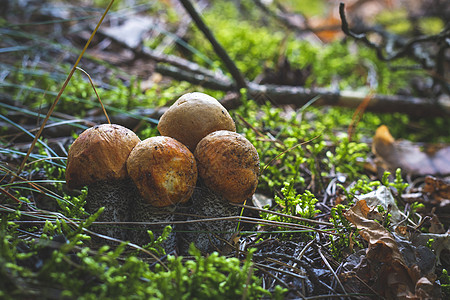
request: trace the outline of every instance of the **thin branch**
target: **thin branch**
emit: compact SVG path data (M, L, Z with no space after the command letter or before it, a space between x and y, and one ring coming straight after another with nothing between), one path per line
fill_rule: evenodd
M310 219L300 217L281 213L275 211L264 209L259 208L247 205L240 204L236 204L232 203L233 206L242 207L242 208L255 210L260 212L269 213L269 214L281 216L292 219L319 225L332 226L333 226L333 224L328 222L326 222Z
M311 89L295 86L281 86L249 84L249 92L255 97L263 97L277 104L290 104L300 107L309 101L312 97L317 96L322 97L313 105L326 105L347 107L354 108L358 107L363 100L367 97L367 93L351 91L335 91L324 88L315 88ZM386 113L399 112L411 115L420 116L446 116L450 115L450 101L444 99L438 100L425 99L408 96L394 95L386 95L374 94L370 102L367 107L367 111Z
M244 77L233 61L225 50L216 39L211 31L207 26L192 4L189 0L180 0L180 1L190 15L193 20L197 26L202 32L211 44L213 48L216 53L222 60L226 66L234 80L238 89L245 88L247 87L247 85Z
M176 67L183 70L188 70L189 72L196 73L209 77L214 78L219 78L223 81L229 81L231 85L231 80L227 77L221 72L215 72L210 70L195 63L177 56L165 54L147 47L142 44L136 47L127 43L113 35L105 31L100 31L99 34L106 37L110 39L117 44L125 48L131 50L135 54L136 58L147 58L159 63L166 63Z
M372 43L367 37L365 33L357 34L350 30L348 22L345 13L345 4L341 2L339 6L339 12L342 24L341 27L342 31L347 35L357 40L362 42L370 48L375 50L378 58L384 61L391 61L405 56L409 53L411 53L411 49L418 44L421 43L433 41L443 41L446 39L450 38L450 24L448 24L440 33L435 35L421 36L415 38L410 40L404 44L400 50L391 54L387 56L383 53L382 49L376 44ZM415 52L411 54L428 69L434 67L429 65L424 62L424 57L420 57Z

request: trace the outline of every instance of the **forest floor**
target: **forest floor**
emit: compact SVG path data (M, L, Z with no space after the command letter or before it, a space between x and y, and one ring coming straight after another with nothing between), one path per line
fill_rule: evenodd
M300 13L295 1L163 1L149 4L131 0L115 3L98 30L94 30L109 1L83 1L78 6L66 1L5 1L0 7L0 218L0 298L27 299L87 298L188 299L261 299L380 298L397 299L448 298L450 294L450 211L450 160L449 13L444 1L423 0L407 7L402 1L346 1L345 5L332 1L318 1ZM159 135L158 120L179 97L192 91L212 95L230 114L238 132L257 149L260 164L257 191L242 204L226 204L231 214L185 213L193 199L170 210L170 221L125 219L104 224L107 210L88 209L95 187L68 188L65 175L70 146L85 129L110 122L128 128L142 140ZM106 199L118 189L114 183L102 182ZM209 246L198 250L188 244L200 239ZM206 198L202 181L193 189Z

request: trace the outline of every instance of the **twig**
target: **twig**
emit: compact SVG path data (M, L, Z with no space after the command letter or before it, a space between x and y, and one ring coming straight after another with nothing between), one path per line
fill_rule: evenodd
M258 7L263 11L265 16L269 16L278 21L289 29L293 30L297 30L302 29L297 24L293 24L293 22L282 14L278 14L269 9L261 0L253 0L253 1L257 7Z
M366 34L357 34L351 31L349 27L345 13L345 4L341 2L339 6L339 12L342 23L341 30L347 35L357 40L362 41L366 45L371 48L375 50L378 58L384 61L391 61L404 56L408 54L413 47L417 44L425 42L434 41L444 40L450 37L450 25L448 24L439 34L426 36L420 36L416 38L410 40L398 51L393 53L386 57L383 52L379 46L373 43L367 38ZM432 68L434 66L427 65L422 61L423 66L428 68ZM412 55L416 57L419 62L421 61L416 55Z
M229 78L224 75L217 72L214 72L195 63L179 57L173 55L169 55L162 53L158 53L148 47L142 46L139 48L135 49L128 47L130 50L134 51L137 56L146 57L151 59L157 62L163 63L167 63L178 68L203 75L206 77L217 78L226 82L227 80L231 84ZM121 41L114 40L119 43Z
M278 0L276 4L279 11L275 12L268 7L260 0L253 0L256 6L257 6L263 11L265 16L268 16L274 19L290 30L292 30L298 33L302 33L309 32L316 33L327 30L333 30L335 31L339 29L339 26L335 25L328 25L317 27L311 27L308 23L307 18L303 15L297 12L295 15L296 19L287 17L290 15L293 16L293 14L289 13L282 5Z
M274 257L287 259L299 265L304 268L308 275L308 279L315 285L319 286L320 285L327 289L328 290L333 293L337 293L336 292L333 288L322 281L320 280L312 267L310 263L302 261L300 256L298 259L294 256L282 253L269 252L265 252L261 254L256 253L252 255L254 256L252 257L259 259L267 259L271 257ZM312 240L306 247L311 244L315 240Z
M319 246L317 249L319 254L321 257L323 261L327 267L333 275L337 281L341 288L344 293L347 294L347 293L339 278L336 273L333 269L324 255L321 250Z
M224 78L208 76L208 75L197 72L193 72L190 70L186 70L176 67L173 65L158 65L155 67L155 71L163 75L172 77L174 79L181 81L187 81L191 83L200 85L207 88L218 90L227 91L235 89L235 85L228 78L224 79Z
M249 86L249 91L251 95L262 95L266 98L277 104L293 104L298 107L302 106L315 96L322 97L313 105L326 105L347 107L354 108L358 107L363 100L367 97L366 93L350 91L334 91L323 88L307 89L309 88L287 86L259 85L251 83ZM443 101L436 103L430 99L425 99L421 98L396 95L386 95L374 94L370 102L367 107L367 111L390 113L395 112L399 112L419 116L448 116L450 113L450 103Z
M307 245L305 245L299 254L297 258L300 261L308 248L312 246L311 245L316 241L314 239L310 241L310 243L309 241Z
M257 268L257 270L271 277L276 281L277 281L282 284L285 288L289 289L290 288L288 284L268 271L263 268L266 266L261 266Z
M261 268L265 268L270 270L276 272L298 278L299 279L304 279L304 276L291 272L283 270L279 268L275 268L270 266L254 262L253 264L259 269ZM306 297L298 290L294 290L293 292L297 293L303 300Z
M188 70L189 72L196 73L203 75L206 77L216 78L220 78L221 81L232 83L231 80L220 72L214 72L210 70L195 63L177 56L165 54L158 51L152 49L141 44L140 46L134 47L120 39L116 36L100 30L99 34L107 37L115 43L125 48L130 50L134 53L136 57L148 58L157 62L162 63L166 63L176 67L182 70Z
M235 82L238 89L247 87L244 77L233 61L229 56L225 50L216 39L212 33L189 0L180 0L180 1L190 15L193 20L196 24L199 29L205 36L211 44L216 53L222 60L229 71Z

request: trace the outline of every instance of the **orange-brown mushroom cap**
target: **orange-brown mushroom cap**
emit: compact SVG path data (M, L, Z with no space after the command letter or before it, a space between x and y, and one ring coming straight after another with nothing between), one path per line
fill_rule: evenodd
M138 136L132 131L122 126L114 124L104 124L92 127L82 132L69 149L68 154L66 170L66 182L70 188L78 188L95 182L124 179L127 175L126 165L126 161L131 151L140 140Z
M195 158L186 146L171 137L160 136L145 139L137 145L132 151L127 161L127 167L128 173L134 182L143 198L150 204L156 207L163 207L178 203L182 203L188 201L194 190L197 179L197 170Z
M241 203L253 195L256 189L258 183L259 169L259 157L255 147L244 137L235 132L220 130L212 133L208 135L199 142L194 153L197 160L197 164L199 176L209 188L233 203Z
M180 97L161 117L158 124L158 129L161 135L165 136L169 136L179 141L185 145L193 152L196 146L201 139L213 131L223 130L236 131L235 124L228 112L215 98L200 92L195 92L186 94Z

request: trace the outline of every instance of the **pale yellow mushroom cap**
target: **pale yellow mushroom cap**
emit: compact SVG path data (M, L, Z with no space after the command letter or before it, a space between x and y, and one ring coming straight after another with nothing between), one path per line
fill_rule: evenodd
M236 131L235 124L228 112L215 98L200 92L195 92L183 95L163 114L159 120L158 129L161 135L165 136L169 136L176 139L185 145L193 152L196 146L200 140L210 133L219 130L223 130Z

